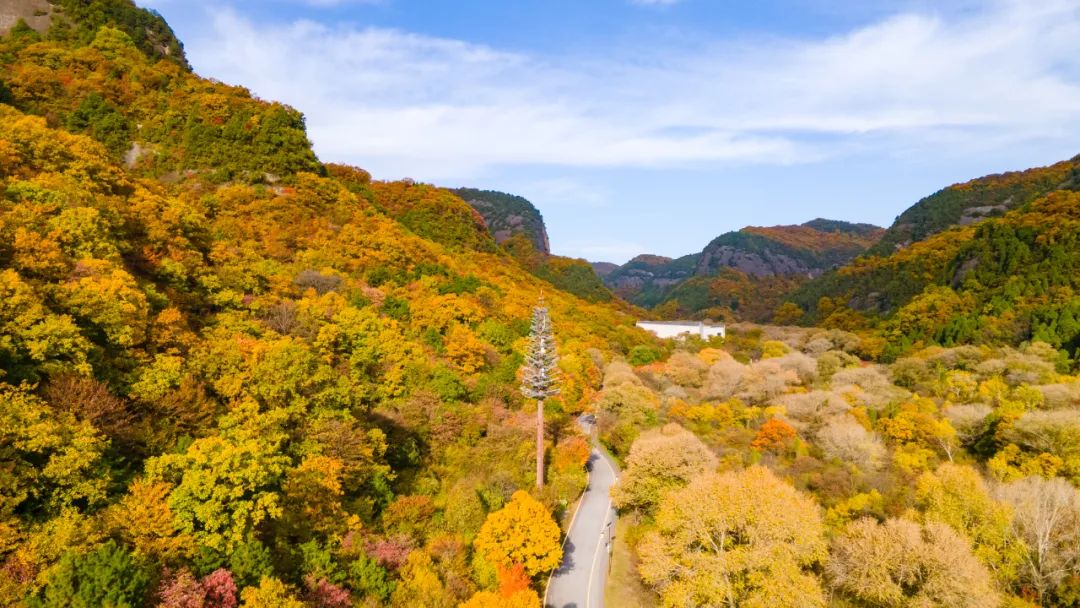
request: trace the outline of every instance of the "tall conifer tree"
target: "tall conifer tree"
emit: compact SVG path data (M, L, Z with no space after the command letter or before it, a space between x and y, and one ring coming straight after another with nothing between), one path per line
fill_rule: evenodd
M539 303L533 310L531 329L528 346L522 370L522 380L521 391L524 396L538 401L537 414L537 487L542 489L544 481L544 400L558 394L558 381L557 356L552 326L548 311L541 296Z

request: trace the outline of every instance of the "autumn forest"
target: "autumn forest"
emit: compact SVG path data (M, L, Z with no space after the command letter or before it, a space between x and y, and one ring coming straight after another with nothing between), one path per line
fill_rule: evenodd
M610 497L618 516L605 595L608 606L1065 608L1080 601L1080 159L950 186L918 202L887 228L827 220L726 233L685 259L642 256L619 268L553 255L540 213L526 199L498 192L378 179L362 168L322 161L312 150L301 109L257 98L245 88L199 77L164 18L127 0L56 0L41 14L30 12L0 37L0 605L29 608L212 608L539 607L589 476L590 451L605 450L621 470ZM550 391L521 393L538 342L534 308L543 302L558 356ZM634 325L640 318L707 320L727 323L727 337L660 339ZM536 394L545 394L538 468Z

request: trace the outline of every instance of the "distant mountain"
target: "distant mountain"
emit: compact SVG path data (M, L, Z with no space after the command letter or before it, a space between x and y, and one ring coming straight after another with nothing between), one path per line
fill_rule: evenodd
M674 286L695 275L699 254L693 254L674 259L658 255L642 254L602 276L606 285L622 298L641 306L652 306L662 301L666 293Z
M834 266L845 263L867 250L883 233L883 229L867 224L855 224L831 220L817 219L801 225L765 227L750 227L721 235L708 244L701 253L695 273L699 275L713 275L723 268L731 268L755 277L790 275L816 276Z
M485 228L484 232L534 275L561 289L592 302L611 302L614 297L590 264L584 260L551 255L544 218L533 204L523 197L502 192L469 188L442 190L453 199L464 201ZM443 200L441 204L462 234L469 234L470 222L465 221L459 207L449 200ZM435 227L442 221L437 213L429 217L433 229L420 234L447 234L455 231Z
M617 264L607 262L589 262L597 276L602 278L604 277L621 267Z
M451 191L477 210L483 218L496 241L501 244L515 234L522 233L526 235L537 251L549 254L550 248L544 220L538 209L529 201L523 197L496 191L467 188L458 188Z
M618 295L640 306L655 307L660 314L734 317L752 320L767 320L785 295L802 283L865 252L883 234L883 229L867 224L855 224L836 220L816 219L798 226L749 227L717 237L700 252L675 259L653 255L641 255L602 275L605 283Z
M885 356L895 356L921 344L1016 343L1037 338L1074 354L1080 346L1080 156L1052 166L981 178L947 188L917 203L901 215L885 236L891 241L872 249L869 254L803 285L788 298L806 312L803 322L854 329L875 326L885 330Z

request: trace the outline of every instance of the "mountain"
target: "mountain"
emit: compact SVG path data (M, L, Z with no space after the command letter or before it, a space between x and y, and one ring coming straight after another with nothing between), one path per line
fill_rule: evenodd
M955 217L963 201L961 221L910 243L891 252L868 254L799 288L788 299L806 313L805 322L856 329L875 328L885 336L884 355L894 357L920 345L973 343L1012 344L1038 339L1073 354L1080 345L1080 222L1080 184L1076 158L1047 167L987 177L950 187L916 204L898 218L888 235L918 235ZM990 217L975 218L976 210L991 209Z
M659 303L670 288L694 275L700 254L693 254L674 259L662 256L642 254L602 276L604 282L619 296L638 305L648 307Z
M700 255L695 274L702 276L712 275L723 268L731 268L753 277L804 275L811 278L836 265L845 263L866 250L882 235L882 229L866 224L855 224L831 220L818 219L799 225L764 227L748 227L739 231L726 233L716 238L706 246Z
M15 30L15 35L26 35L32 31L40 35L47 34L52 38L74 40L84 44L94 39L99 28L107 24L124 32L141 51L152 56L169 59L186 69L190 69L181 43L165 20L153 10L139 8L126 0L5 0L0 6L0 35L6 35Z
M886 255L911 244L925 239L950 227L966 225L991 217L998 217L1052 191L1072 187L1080 182L1080 155L1072 159L1044 167L987 176L945 188L921 200L903 212L887 230L879 241L868 253L875 255Z
M467 188L458 188L451 191L475 209L483 218L496 241L501 244L515 234L522 233L531 241L535 249L545 254L551 253L545 224L541 214L532 203L523 197L496 191Z
M618 264L607 262L589 262L598 277L603 278L607 276L620 267Z
M492 236L482 216L451 191L428 184L378 181L361 168L324 164L314 155L299 111L194 74L157 43L139 43L154 15L119 0L81 0L48 25L48 36L16 24L0 42L0 498L0 605L65 606L106 597L116 605L147 606L167 594L186 605L237 605L237 591L247 604L299 605L301 595L315 604L415 605L417 597L457 606L479 589L469 567L471 544L488 512L498 510L517 490L535 487L535 414L520 396L518 375L533 307L542 292L558 338L562 394L547 404L553 466L543 493L544 513L579 496L585 481L581 442L565 431L600 388L603 361L656 341L635 326L626 304L588 302L534 275ZM557 277L574 277L578 265L554 261ZM209 584L225 596L203 601Z
M876 226L821 219L816 219L800 225L765 227L750 227L721 235L712 241L700 252L675 259L652 255L641 255L603 275L604 282L618 295L637 305L651 307L664 316L729 317L760 321L768 320L783 297L803 282L833 267L847 262L864 252L881 236L883 230Z
M469 188L457 188L446 192L465 203L480 221L480 225L466 230L479 229L532 273L555 287L592 302L610 302L616 299L589 263L584 260L551 255L545 223L540 213L526 198L502 192ZM431 226L429 233L447 233L448 214L461 217L463 205L444 200L445 211L431 215L425 221ZM450 222L450 225L461 226L461 222Z

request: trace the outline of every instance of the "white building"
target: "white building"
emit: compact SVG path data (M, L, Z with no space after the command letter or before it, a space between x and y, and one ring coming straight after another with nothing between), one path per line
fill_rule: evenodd
M672 338L685 335L696 335L705 341L714 336L726 337L725 326L707 324L700 321L637 321L636 326L651 332L661 338Z

